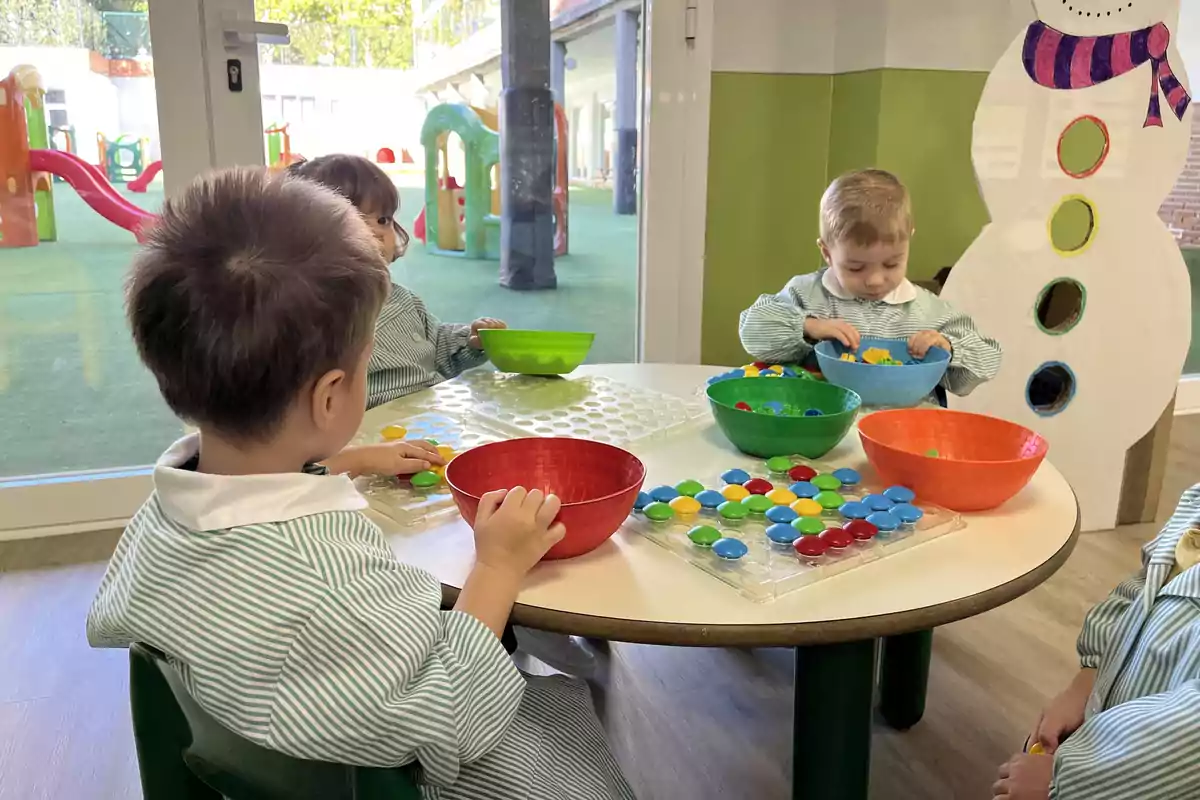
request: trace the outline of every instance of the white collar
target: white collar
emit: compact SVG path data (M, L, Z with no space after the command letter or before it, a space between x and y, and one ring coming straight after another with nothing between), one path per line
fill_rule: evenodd
M898 305L910 302L916 298L916 288L906 277L894 290L880 300L888 305ZM843 287L832 268L826 267L821 278L821 282L826 291L841 300L854 300L858 299Z
M207 474L179 468L199 454L200 434L191 434L174 443L157 461L153 475L155 491L165 513L177 523L192 530L207 531L259 524L281 522L324 512L363 510L368 504L347 475L327 476L300 473L229 476Z

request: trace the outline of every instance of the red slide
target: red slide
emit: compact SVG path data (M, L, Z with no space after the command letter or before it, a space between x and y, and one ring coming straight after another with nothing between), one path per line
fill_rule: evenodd
M142 174L134 180L127 183L126 188L130 191L140 193L146 192L149 184L161 171L162 167L162 160L157 160L150 163L145 169Z
M130 231L141 241L143 228L154 222L156 216L136 206L120 195L97 168L73 154L62 151L35 149L29 151L31 170L35 172L48 172L61 177L68 182L88 205L111 222Z

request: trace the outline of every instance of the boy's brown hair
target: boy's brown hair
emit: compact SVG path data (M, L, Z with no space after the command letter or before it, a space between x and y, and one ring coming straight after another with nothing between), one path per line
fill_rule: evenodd
M351 205L333 192L308 181L272 174L262 169L230 169L202 176L166 203L135 260L127 286L127 315L141 359L155 376L166 403L182 420L246 438L261 439L271 434L302 391L330 369L352 368L371 338L376 317L390 287L389 275L374 238Z
M844 241L849 241L862 246L870 246L880 242L891 244L908 240L914 231L910 194L903 184L894 174L878 169L867 169L842 175L831 184L822 197L820 209L820 233L822 241L828 246Z

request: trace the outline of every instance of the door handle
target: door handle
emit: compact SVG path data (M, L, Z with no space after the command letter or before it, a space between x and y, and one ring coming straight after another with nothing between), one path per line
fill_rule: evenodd
M247 20L232 18L225 18L222 22L225 49L235 49L248 44L290 45L289 27L284 23L266 22L251 19Z

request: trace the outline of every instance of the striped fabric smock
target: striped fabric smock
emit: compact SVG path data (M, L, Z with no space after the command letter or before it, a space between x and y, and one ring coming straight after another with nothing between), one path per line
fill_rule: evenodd
M1098 669L1094 691L1088 702L1084 724L1061 745L1056 754L1051 797L1057 800L1113 800L1135 798L1182 800L1200 798L1200 744L1195 736L1200 719L1200 566L1179 557L1181 540L1200 532L1200 488L1199 484L1185 492L1175 512L1158 537L1144 547L1141 573L1121 584L1087 615L1077 644L1083 667Z
M368 366L368 407L374 407L457 376L466 370L487 363L487 355L469 346L470 326L461 324L443 324L429 312L419 297L405 287L393 284L391 292L382 309L376 325L373 353Z
M396 561L380 530L360 512L367 505L346 476L288 475L214 476L184 469L199 450L198 436L183 439L162 457L154 472L154 492L123 533L87 618L87 636L93 647L124 647L143 641L167 653L196 700L222 724L263 746L302 758L384 767L420 762L423 796L448 800L533 798L599 800L634 797L608 747L585 685L566 677L530 678L517 671L497 637L472 615L441 609L441 585L431 574Z
M768 363L800 363L811 357L814 345L804 336L804 324L807 318L846 320L864 336L877 338L906 339L922 330L937 330L952 344L950 365L942 382L946 389L958 395L967 395L978 385L995 377L1001 364L1002 352L999 343L980 334L968 316L955 310L949 303L906 280L884 299L874 301L854 298L838 282L832 270L826 267L815 273L794 277L779 294L762 295L740 318L739 332L743 348L756 359Z

